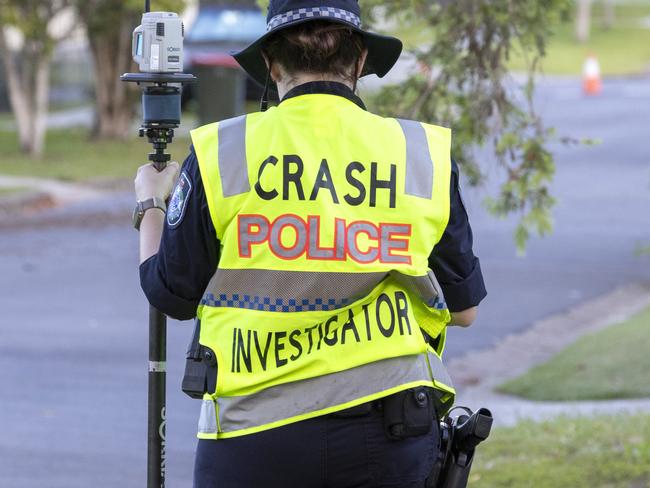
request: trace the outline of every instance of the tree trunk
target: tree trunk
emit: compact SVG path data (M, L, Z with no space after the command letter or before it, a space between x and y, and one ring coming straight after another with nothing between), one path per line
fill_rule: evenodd
M615 23L615 0L604 0L604 5L603 28L609 29L613 27Z
M579 42L583 43L589 40L590 31L591 9L592 0L577 0L577 8L575 32L576 38Z
M121 20L120 28L112 31L94 32L91 28L87 31L94 60L96 108L96 119L93 133L94 137L113 139L125 138L129 132L133 115L133 96L128 84L120 81L119 76L130 70L132 65L131 54L131 35L135 25L130 16Z
M13 53L9 51L6 41L4 29L0 29L0 49L6 74L10 102L15 119L19 142L22 151L35 158L43 157L49 99L50 58L46 53L39 52L37 45L28 43L22 51L23 67L19 66Z
M50 60L48 56L42 55L35 60L34 94L31 146L29 152L32 157L39 158L43 156L47 125L47 119L49 103Z
M29 152L31 145L31 129L33 125L32 117L33 113L31 102L29 95L29 76L25 76L29 70L29 60L25 60L26 65L22 73L14 55L8 48L6 40L5 30L0 28L0 47L7 84L10 103L15 119L19 142L22 151Z

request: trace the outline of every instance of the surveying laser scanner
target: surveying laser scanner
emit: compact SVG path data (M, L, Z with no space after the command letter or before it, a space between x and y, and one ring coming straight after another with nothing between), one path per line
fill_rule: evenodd
M148 158L158 171L162 171L170 160L170 155L164 151L174 138L174 129L180 125L181 109L181 91L183 84L195 82L196 78L192 75L183 73L183 45L184 29L182 21L175 12L150 12L150 1L146 0L141 24L133 31L132 53L133 59L139 65L140 73L127 73L121 76L122 81L136 83L143 88L142 101L143 122L139 130L139 136L147 138L153 149ZM150 305L149 317L148 421L147 488L164 488L166 464L165 440L166 406L166 316Z

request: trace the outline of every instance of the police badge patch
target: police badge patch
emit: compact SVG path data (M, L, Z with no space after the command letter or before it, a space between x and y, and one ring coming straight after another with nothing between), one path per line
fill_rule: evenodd
M190 180L186 173L182 172L177 182L169 202L167 213L167 222L169 226L173 228L178 226L182 222L192 188Z

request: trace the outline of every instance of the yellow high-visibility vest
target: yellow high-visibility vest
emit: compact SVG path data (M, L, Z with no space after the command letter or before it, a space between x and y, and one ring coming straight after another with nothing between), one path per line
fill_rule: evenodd
M213 439L245 435L343 409L420 385L432 386L445 401L455 394L439 352L427 345L422 330L434 338L443 335L450 316L427 259L443 232L449 219L450 155L450 130L412 121L378 117L339 95L311 94L292 98L265 112L238 117L193 130L192 137L210 212L221 245L219 267L207 288L197 314L201 322L200 343L215 352L218 366L216 391L204 395L198 438Z

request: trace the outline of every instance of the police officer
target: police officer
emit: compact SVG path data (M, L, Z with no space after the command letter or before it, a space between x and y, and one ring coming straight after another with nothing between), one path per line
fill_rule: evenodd
M208 381L202 401L194 477L194 487L420 487L424 484L438 451L437 419L453 402L454 388L441 360L446 325L469 326L475 318L477 306L486 294L478 259L472 253L472 233L458 189L458 168L450 157L450 130L413 121L383 118L369 113L354 90L359 77L371 73L384 76L398 60L402 47L400 40L362 30L357 0L270 0L267 33L234 57L256 81L276 86L281 102L276 108L204 126L192 132L193 147L180 172L174 163L158 174L149 164L138 170L135 195L140 203L141 284L151 304L176 319L199 318L201 349L216 360L216 380ZM171 194L168 210L163 202Z

